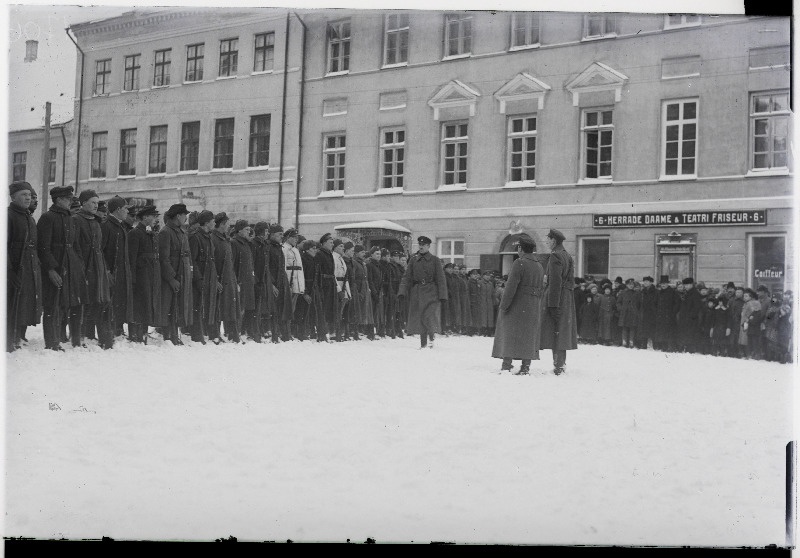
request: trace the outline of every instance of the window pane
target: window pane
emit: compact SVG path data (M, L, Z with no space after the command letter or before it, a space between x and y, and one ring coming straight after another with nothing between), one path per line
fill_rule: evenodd
M684 141L682 149L682 157L694 157L695 153L695 141Z
M608 125L609 125L613 123L612 118L612 111L605 111L602 113L603 119L603 124Z
M769 112L769 96L762 95L754 96L754 110L756 113Z
M677 158L678 154L678 142L669 142L666 146L666 157L669 159L673 159Z
M683 140L694 140L696 137L696 124L685 124L683 130Z
M694 174L694 159L684 159L682 162L682 174Z
M692 102L693 103L684 103L684 119L692 119L696 118L696 103Z
M765 135L767 132L767 123L768 123L767 119L756 119L755 122L755 133L758 135Z
M665 171L667 175L677 175L678 164L676 159L666 160Z
M594 112L587 112L586 115L586 125L589 126L596 126L598 121L598 113Z
M667 120L679 120L679 110L680 104L668 104L667 107Z

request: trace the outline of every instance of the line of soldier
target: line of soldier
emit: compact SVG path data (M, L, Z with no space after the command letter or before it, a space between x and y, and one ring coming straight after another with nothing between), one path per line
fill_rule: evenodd
M402 338L405 332L420 333L422 347L441 330L440 306L448 297L440 260L429 253L430 238L419 237L420 251L406 267L403 253L374 247L368 252L362 246L324 234L320 241L306 240L294 229L284 231L280 224L232 222L226 213L189 212L184 204L173 204L164 214L164 227L160 227L157 207L150 205L135 209L119 196L112 198L103 209L96 191L84 190L75 198L72 186L51 188L52 205L36 224L33 218L35 192L28 182L13 182L10 187L8 254L8 352L20 347L27 328L42 321L46 349L62 351L62 341L85 347L85 338L96 338L103 349L111 349L127 323L129 340L145 344L153 327L165 340L180 346L182 332L198 343L242 342L245 337L257 342L315 338L321 341L383 337ZM436 314L430 314L430 297L436 302ZM433 283L436 292L422 292Z

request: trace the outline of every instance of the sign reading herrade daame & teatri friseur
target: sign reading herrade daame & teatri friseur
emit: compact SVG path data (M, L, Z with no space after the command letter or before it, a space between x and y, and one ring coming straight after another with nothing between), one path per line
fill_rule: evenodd
M676 212L641 213L631 214L593 214L593 228L601 228L648 227L671 226L710 226L753 225L767 225L766 210L735 210L733 211Z

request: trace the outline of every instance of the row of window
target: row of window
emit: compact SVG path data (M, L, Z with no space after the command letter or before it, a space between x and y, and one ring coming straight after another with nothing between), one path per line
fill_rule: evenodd
M274 70L274 32L254 34L253 43L254 55L253 72L264 72ZM229 77L237 74L239 58L239 37L219 40L218 77ZM186 64L184 78L184 83L198 82L204 80L205 52L205 43L186 45ZM153 66L152 87L161 87L171 85L172 49L155 50L153 57ZM141 80L142 56L140 53L124 56L123 91L134 91L140 89ZM96 74L94 95L104 95L111 92L112 59L104 59L96 61Z
M22 151L12 153L12 181L25 181L27 173L27 151ZM57 148L50 148L48 162L48 184L52 184L56 182L57 160Z
M757 171L785 169L789 168L789 92L779 91L753 94L750 103L750 169ZM662 104L662 126L661 177L666 179L697 177L699 99L667 100ZM580 131L582 180L610 181L613 177L614 159L614 107L582 109ZM536 184L538 138L537 113L508 116L506 134L506 182ZM440 135L440 187L466 187L468 183L470 128L469 120L441 122ZM403 189L404 183L407 137L406 129L401 126L381 129L379 143L380 160L379 187L386 189ZM346 134L341 131L324 135L322 151L324 192L344 191L346 182ZM268 167L271 118L269 114L250 117L247 167ZM233 169L234 117L214 120L212 169ZM179 171L197 171L199 166L200 121L181 123ZM148 174L165 174L167 155L167 125L150 126ZM123 129L120 133L118 176L136 176L137 129ZM91 178L105 178L109 132L94 132L92 139Z

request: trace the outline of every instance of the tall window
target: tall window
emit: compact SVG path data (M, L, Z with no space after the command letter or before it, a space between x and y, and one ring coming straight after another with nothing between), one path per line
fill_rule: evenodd
M404 129L384 129L381 134L381 186L384 188L402 188L404 184L405 139L405 133Z
M701 15L672 14L667 14L665 22L665 29L679 27L683 27L700 25L701 21Z
M57 148L49 148L48 169L48 184L55 183L56 179L57 169Z
M528 115L526 116L516 116L508 119L508 182L535 182L537 130L537 115Z
M350 40L351 32L349 20L332 23L329 23L327 27L328 49L328 62L327 67L328 73L344 72L349 71L350 45Z
M588 14L584 16L584 38L596 38L616 35L616 24L617 22L615 14L607 14L598 13L594 14Z
M465 55L471 53L472 27L472 15L460 13L458 14L447 14L445 17L445 56L454 56Z
M583 112L582 127L584 154L584 169L583 178L590 179L596 179L600 178L611 179L612 175L612 153L613 129L612 110L587 110Z
M468 128L467 122L455 122L451 123L442 123L441 137L442 185L466 185L467 181Z
M220 119L216 120L215 125L213 168L229 169L233 167L233 148L234 118L228 118L226 119Z
M325 191L343 191L345 179L345 153L346 143L344 134L327 135L324 139L323 155L325 176L324 177L325 187Z
M182 124L181 143L181 148L180 171L198 170L199 148L199 140L200 122L187 122Z
M171 49L167 49L163 50L155 51L154 68L154 78L153 85L154 87L170 85Z
M91 178L102 178L106 177L107 149L108 132L98 132L92 134Z
M203 81L204 48L204 44L187 45L187 60L185 82Z
M12 160L12 171L13 181L24 181L26 177L26 168L27 152L26 151L13 153Z
M124 87L123 88L124 91L131 91L139 89L140 65L140 54L126 56L125 59Z
M272 70L274 66L274 33L270 33L255 34L255 44L254 71L256 72Z
M95 94L98 95L108 94L110 90L111 59L106 59L97 61L96 66L96 73Z
M579 247L581 268L580 272L582 276L591 275L597 280L608 277L609 273L609 237L597 237L593 238L588 237L581 238Z
M540 40L540 14L536 13L515 13L512 17L512 33L511 48L518 48L539 44Z
M697 138L697 114L698 104L697 100L678 100L663 103L662 120L664 155L662 161L662 176L696 176Z
M267 115L251 116L250 125L249 150L248 167L269 166L270 133L271 115Z
M384 58L384 65L392 65L396 64L407 63L408 59L409 17L405 12L400 14L390 14L385 16Z
M444 263L451 263L455 265L464 265L464 249L465 243L463 240L451 239L443 239L438 241L437 257Z
M137 129L121 130L120 142L119 176L134 176L136 173L136 139Z
M238 66L238 38L220 40L220 50L219 73L219 77L226 77L236 75Z
M751 130L751 166L752 170L788 169L789 163L789 156L788 145L790 114L788 90L768 93L758 93L751 96L750 110Z
M153 174L162 173L166 173L167 145L167 131L168 127L165 124L160 126L152 126L150 129L150 145L148 173Z

